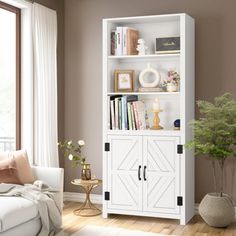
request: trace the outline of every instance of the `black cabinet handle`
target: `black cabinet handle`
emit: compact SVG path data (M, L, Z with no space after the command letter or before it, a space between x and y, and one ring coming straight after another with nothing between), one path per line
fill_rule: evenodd
M141 172L141 165L139 165L138 170L138 178L140 182L141 180L140 174Z
M147 180L146 177L146 172L147 166L144 166L143 178L145 182Z

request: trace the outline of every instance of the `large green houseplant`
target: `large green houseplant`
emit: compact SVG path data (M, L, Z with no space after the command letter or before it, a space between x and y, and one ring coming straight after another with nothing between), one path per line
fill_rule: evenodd
M206 195L200 204L199 211L204 220L211 226L222 227L227 226L232 220L234 216L234 207L229 197L223 193L224 179L224 170L225 162L228 157L236 157L236 102L230 93L225 93L224 95L215 98L213 103L205 101L198 101L197 103L200 114L200 118L191 122L190 125L194 131L194 138L184 146L189 149L194 149L196 155L203 155L211 160L213 169L215 193ZM225 202L227 202L227 206L221 205ZM216 178L219 173L220 178ZM219 183L216 181L219 180Z

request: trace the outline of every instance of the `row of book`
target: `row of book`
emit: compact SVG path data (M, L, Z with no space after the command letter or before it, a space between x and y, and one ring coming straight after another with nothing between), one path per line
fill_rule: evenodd
M111 31L111 55L121 56L124 55L138 55L137 46L139 35L139 31L135 29L128 27L116 27L116 29Z
M109 116L108 124L110 129L113 130L142 130L146 129L146 112L145 105L143 101L138 101L138 96L136 95L125 96L119 95L109 96Z

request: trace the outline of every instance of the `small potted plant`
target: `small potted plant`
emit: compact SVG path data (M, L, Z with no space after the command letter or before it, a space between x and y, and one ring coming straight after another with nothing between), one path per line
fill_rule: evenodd
M205 101L198 101L197 103L201 116L198 120L194 120L190 124L194 131L194 139L187 143L185 146L190 149L194 149L196 154L203 155L211 160L212 164L214 180L215 193L209 193L204 197L199 206L199 213L208 225L216 227L225 227L231 223L235 215L233 202L229 196L223 193L224 179L224 170L225 162L228 157L236 157L236 101L232 99L231 94L227 93L223 95L215 98L213 103ZM217 182L217 173L219 175L220 183ZM220 189L216 189L218 185Z
M82 148L83 148L85 144L84 140L77 140L79 141L75 144L74 145L72 140L66 140L63 142L59 142L58 145L61 150L62 148L65 157L72 161L72 167L75 167L82 166L81 175L81 179L85 180L89 180L91 179L91 175L90 164L86 163L85 162L86 158L85 157L82 153Z
M179 91L180 76L176 71L172 70L171 70L169 71L168 72L168 76L166 80L164 80L163 87L165 87L167 92L174 92Z

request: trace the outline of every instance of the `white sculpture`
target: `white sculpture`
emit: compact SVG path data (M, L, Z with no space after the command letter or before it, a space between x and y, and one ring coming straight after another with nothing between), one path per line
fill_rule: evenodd
M138 43L137 48L136 48L139 53L137 54L140 55L145 55L146 51L148 48L145 44L145 43L144 39L140 39L142 38L138 39Z
M153 88L157 87L159 83L161 78L160 74L156 69L152 68L150 64L147 64L147 68L146 68L142 71L141 72L139 75L139 81L142 87L145 88ZM148 78L150 74L153 74L154 75L154 79L153 81L149 81Z

